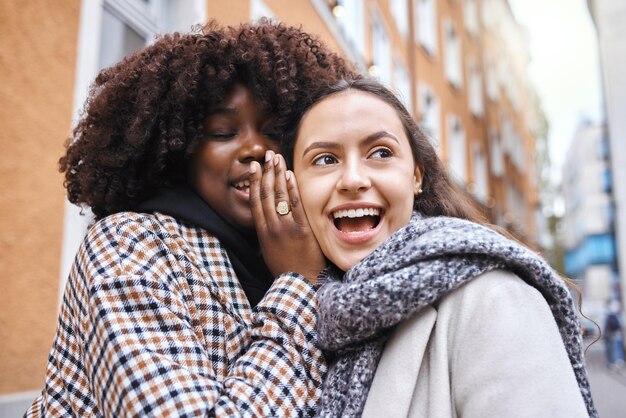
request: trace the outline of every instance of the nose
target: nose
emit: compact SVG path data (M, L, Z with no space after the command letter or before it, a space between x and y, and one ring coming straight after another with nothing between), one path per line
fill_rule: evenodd
M251 128L246 130L243 137L239 151L239 160L243 163L249 163L253 161L257 161L262 164L264 161L265 154L268 149L276 150L275 141L264 135L258 129Z
M341 171L337 186L338 191L346 193L355 193L367 191L371 186L371 182L367 170L360 161L353 160L345 162Z

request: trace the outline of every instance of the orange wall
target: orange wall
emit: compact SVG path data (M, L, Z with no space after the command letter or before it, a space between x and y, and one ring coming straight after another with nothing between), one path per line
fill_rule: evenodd
M2 129L0 142L0 251L0 394L37 389L42 387L46 360L56 325L64 200L63 180L56 167L71 124L80 0L0 1L0 125Z

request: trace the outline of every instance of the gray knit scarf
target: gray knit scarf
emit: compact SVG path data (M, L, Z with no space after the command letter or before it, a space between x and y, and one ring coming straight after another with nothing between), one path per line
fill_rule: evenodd
M396 232L378 248L341 277L338 271L328 270L319 293L318 323L319 343L321 347L337 356L335 363L331 366L325 382L318 416L326 417L357 417L361 415L384 344L390 335L392 327L405 320L424 307L434 303L461 285L485 272L495 269L508 270L539 290L545 298L554 316L590 416L597 417L590 391L583 356L579 321L570 295L564 283L546 262L534 252L486 227L461 219L445 217L427 217L414 213L408 225Z

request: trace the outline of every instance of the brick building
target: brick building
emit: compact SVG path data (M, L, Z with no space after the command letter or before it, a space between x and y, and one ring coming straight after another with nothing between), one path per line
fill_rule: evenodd
M177 30L187 31L193 24L215 19L226 25L267 15L292 24L301 24L305 30L315 33L364 71L378 77L398 92L430 137L462 187L496 223L507 227L532 246L537 245L536 214L539 202L535 161L536 99L528 85L526 68L529 58L523 29L518 25L506 0L71 0L34 0L27 2L0 1L0 122L3 128L0 184L4 194L0 206L0 415L19 410L30 402L42 385L46 359L55 329L58 304L69 266L89 220L65 201L61 175L57 171L57 163L74 118L85 99L88 86L99 70L151 41L156 33Z

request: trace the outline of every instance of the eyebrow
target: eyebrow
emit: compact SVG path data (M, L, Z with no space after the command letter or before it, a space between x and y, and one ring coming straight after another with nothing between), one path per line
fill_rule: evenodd
M237 113L237 110L233 108L213 108L208 111L207 117L208 116L209 116L217 114L233 114Z
M399 144L400 142L396 136L387 131L379 131L374 133L367 136L362 142L364 144L368 144L377 140L383 137L388 137L393 140Z
M399 144L400 143L397 137L387 131L378 131L367 136L361 141L362 145L367 145L383 137L388 137L393 140ZM303 151L302 156L315 149L321 148L330 149L336 149L341 147L340 143L335 142L331 142L319 141L320 142L315 142L310 145Z

